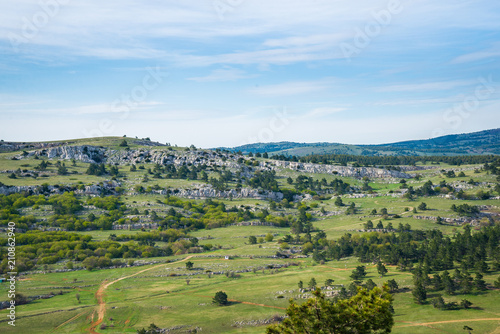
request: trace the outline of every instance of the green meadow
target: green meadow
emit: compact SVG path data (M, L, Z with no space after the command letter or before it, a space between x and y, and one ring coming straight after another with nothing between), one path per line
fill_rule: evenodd
M82 270L53 272L68 267L68 259L35 267L22 275L16 283L16 292L29 297L52 295L51 299L38 299L16 308L16 327L7 324L8 309L0 310L0 333L134 333L152 323L173 333L264 333L266 325L283 316L290 299L305 301L311 293L299 291L298 283L302 281L306 287L313 277L321 288L327 279L334 280L333 289L348 288L352 281L351 273L357 266L364 265L368 273L364 280L370 279L380 287L389 280L395 280L400 288L394 295L394 333L464 333L464 325L473 328L473 333L500 333L500 291L494 284L500 273L492 269L484 274L487 290L449 295L439 292L447 303L459 303L465 298L473 304L470 309L438 310L429 301L439 294L431 289L424 304L416 304L412 295L413 283L412 272L387 264L388 273L382 277L372 262L360 262L355 256L343 257L339 260L314 261L311 254L302 254L302 244L285 245L281 239L293 234L293 227L262 226L257 215L244 223L216 228L192 228L187 231L189 238L198 238L196 252L181 252L171 256L145 257L126 257L121 259L128 267L85 270L83 261L74 261L74 267ZM452 224L437 224L436 220L415 218L419 216L458 218L459 214L450 209L452 205L487 206L491 218L500 212L500 201L493 199L478 200L473 197L480 190L494 192L496 176L482 170L480 165L460 165L466 176L449 178L440 171L458 167L441 164L434 169L417 171L421 179L408 179L406 184L418 189L430 180L436 185L443 181L450 184L473 179L473 185L465 190L468 200L446 198L444 193L433 196L418 196L410 200L401 196L401 184L399 179L356 179L327 174L305 174L317 182L325 179L328 184L338 178L358 189L366 183L372 189L362 198L353 198L348 194L339 194L345 206L337 206L334 193L310 196L303 204L314 228L312 235L323 230L329 241L336 241L346 234L361 238L370 219L374 225L382 223L384 228L390 224L397 230L400 225L410 225L412 230L437 230L452 238L464 227ZM152 222L149 213L153 211L164 217L172 209L189 217L194 214L186 207L175 207L165 204L166 196L150 192L137 193L133 190L135 186L186 189L207 185L204 181L174 178L143 179L153 165L145 163L133 173L127 165L118 166L120 174L116 179L124 190L120 198L126 208L123 220L136 208L144 222ZM54 158L44 172L46 177L11 177L12 171L32 170L45 158L12 160L20 152L0 153L0 184L13 186L42 184L66 186L91 185L111 181L110 175L98 176L86 174L89 163L64 161L69 175L58 175ZM271 208L270 201L248 198L217 198L226 207L259 213L265 211L274 216L297 218L301 214L298 203ZM92 236L92 241L105 242L121 235L133 237L153 230L147 229L115 230L98 229L75 231L79 236ZM54 214L51 204L17 209L21 216L31 215L40 221L48 221ZM121 150L120 143L124 138L102 138L72 141L71 145L93 144ZM279 169L275 176L280 188L294 189L287 179L295 179L304 173L288 169ZM225 291L229 300L229 306L216 306L211 301L217 291ZM84 220L91 213L107 215L106 209L84 208L74 216ZM7 300L8 284L4 282L0 284L0 301ZM151 149L128 139L129 149ZM169 247L170 242L157 240L151 247L160 248ZM482 225L498 224L498 219L490 221L483 216L478 218ZM355 213L346 214L350 203L354 203ZM192 205L203 205L205 199L192 200ZM83 203L93 197L80 194L79 198ZM171 152L184 152L184 148L170 147ZM236 179L227 183L228 188L236 188ZM427 204L427 210L416 209L423 201ZM189 260L194 265L190 270L185 265ZM472 233L478 232L481 226L473 226ZM217 172L209 171L209 177L217 176ZM387 215L380 215L381 209L387 209ZM257 243L250 242L251 237L257 237ZM121 245L136 241L118 241ZM271 234L272 240L263 240Z

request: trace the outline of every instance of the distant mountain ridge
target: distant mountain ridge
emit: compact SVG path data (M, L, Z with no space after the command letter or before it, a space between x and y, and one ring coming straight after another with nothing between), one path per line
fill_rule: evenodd
M347 144L322 142L316 143L277 142L267 143L258 143L239 146L231 148L224 148L235 152L240 151L243 153L263 153L302 156L314 154L343 154L373 156L399 156L403 155L418 156L447 155L490 155L488 154L500 155L500 128L470 133L447 135L425 140L412 140L385 144L373 145L351 145Z

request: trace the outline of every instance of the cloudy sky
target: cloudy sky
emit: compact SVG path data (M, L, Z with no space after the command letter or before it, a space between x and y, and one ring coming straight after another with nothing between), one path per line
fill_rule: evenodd
M160 142L201 147L234 146L255 142L281 141L363 143L380 143L413 139L424 139L445 134L470 132L500 127L500 2L488 0L383 0L142 0L14 0L0 0L0 139L15 141L47 140L116 135L147 137Z

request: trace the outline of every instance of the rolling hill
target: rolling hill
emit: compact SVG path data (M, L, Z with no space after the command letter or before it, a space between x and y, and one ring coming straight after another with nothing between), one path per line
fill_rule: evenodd
M492 129L483 131L471 133L448 135L425 140L416 140L406 141L376 145L353 145L337 143L328 143L324 142L316 143L279 142L250 144L231 148L225 148L235 152L240 151L243 153L263 153L302 156L313 154L341 154L375 156L389 156L406 155L419 156L442 155L487 155L489 154L500 155L500 129Z

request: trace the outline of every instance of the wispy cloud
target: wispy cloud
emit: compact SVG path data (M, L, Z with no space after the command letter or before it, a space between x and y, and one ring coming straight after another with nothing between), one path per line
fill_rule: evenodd
M255 74L248 74L241 70L233 68L226 68L224 69L217 69L212 71L209 75L205 76L188 78L188 80L199 82L216 82L235 81L240 79L244 79L253 78L259 76Z
M321 45L334 46L340 42L352 37L352 33L348 32L343 33L323 34L314 34L298 36L292 36L284 38L276 39L271 39L264 41L263 46L276 48L277 47L283 48L296 47L301 47L311 45Z
M248 90L251 93L257 95L270 97L277 96L283 96L292 95L303 94L320 91L324 90L332 86L334 80L330 78L320 80L312 81L300 81L288 82L279 84L262 86L253 88Z
M76 115L74 116L83 115L101 114L118 113L123 113L123 108L113 108L112 104L103 103L103 104L82 105L78 106L58 108L58 107L25 108L16 108L16 114L27 114L40 115L44 114L63 115ZM130 107L130 111L137 110L146 110L160 106L165 104L163 102L153 101L147 101L143 102L135 103ZM9 104L0 104L0 108L9 106ZM10 104L13 105L20 106L23 104ZM27 103L24 105L31 104L35 104L33 103ZM9 113L9 110L5 111ZM2 113L1 108L0 113Z
M320 108L316 108L309 111L302 116L304 118L314 118L326 116L337 113L347 110L347 108L331 107L322 107Z
M432 82L413 84L407 84L393 85L382 87L376 88L376 91L383 92L394 92L417 91L425 91L448 90L453 89L459 87L467 86L477 84L477 81L471 80L455 80L451 81L446 81Z
M465 63L482 60L485 59L496 58L500 58L500 43L497 43L496 45L488 49L483 50L462 55L455 58L450 62L453 64L458 64Z
M313 0L275 0L221 1L231 7L221 19L211 0L164 0L160 1L112 0L58 1L66 3L46 23L37 24L35 36L28 37L22 26L45 15L41 4L55 1L26 0L0 1L0 117L5 133L33 138L51 130L56 140L60 133L79 134L86 123L94 127L103 119L117 119L119 109L109 106L121 95L141 94L141 87L156 87L148 92L147 103L133 104L129 117L122 123L116 122L117 134L139 135L180 143L177 138L200 145L212 140L228 146L250 125L254 128L243 137L253 136L269 128L269 115L275 115L273 108L260 108L274 104L290 108L291 125L273 139L288 140L353 142L374 140L411 139L420 126L436 127L430 123L440 121L442 110L475 93L478 78L498 73L500 53L500 2L488 0L435 0L401 1L402 11L383 24L390 2L386 0ZM498 110L484 108L487 100L482 100L472 121L489 127L499 125ZM168 80L152 80L144 70L148 68L164 68L170 75ZM356 57L347 62L340 46L346 43L355 49ZM27 40L14 51L9 38L13 34ZM422 115L440 109L438 116L414 123ZM64 118L72 130L60 129L59 120ZM495 91L489 98L498 99L498 84L490 84ZM373 137L360 137L367 128ZM28 130L24 125L25 120L34 126ZM399 121L406 122L402 130ZM414 118L403 118L414 113Z

